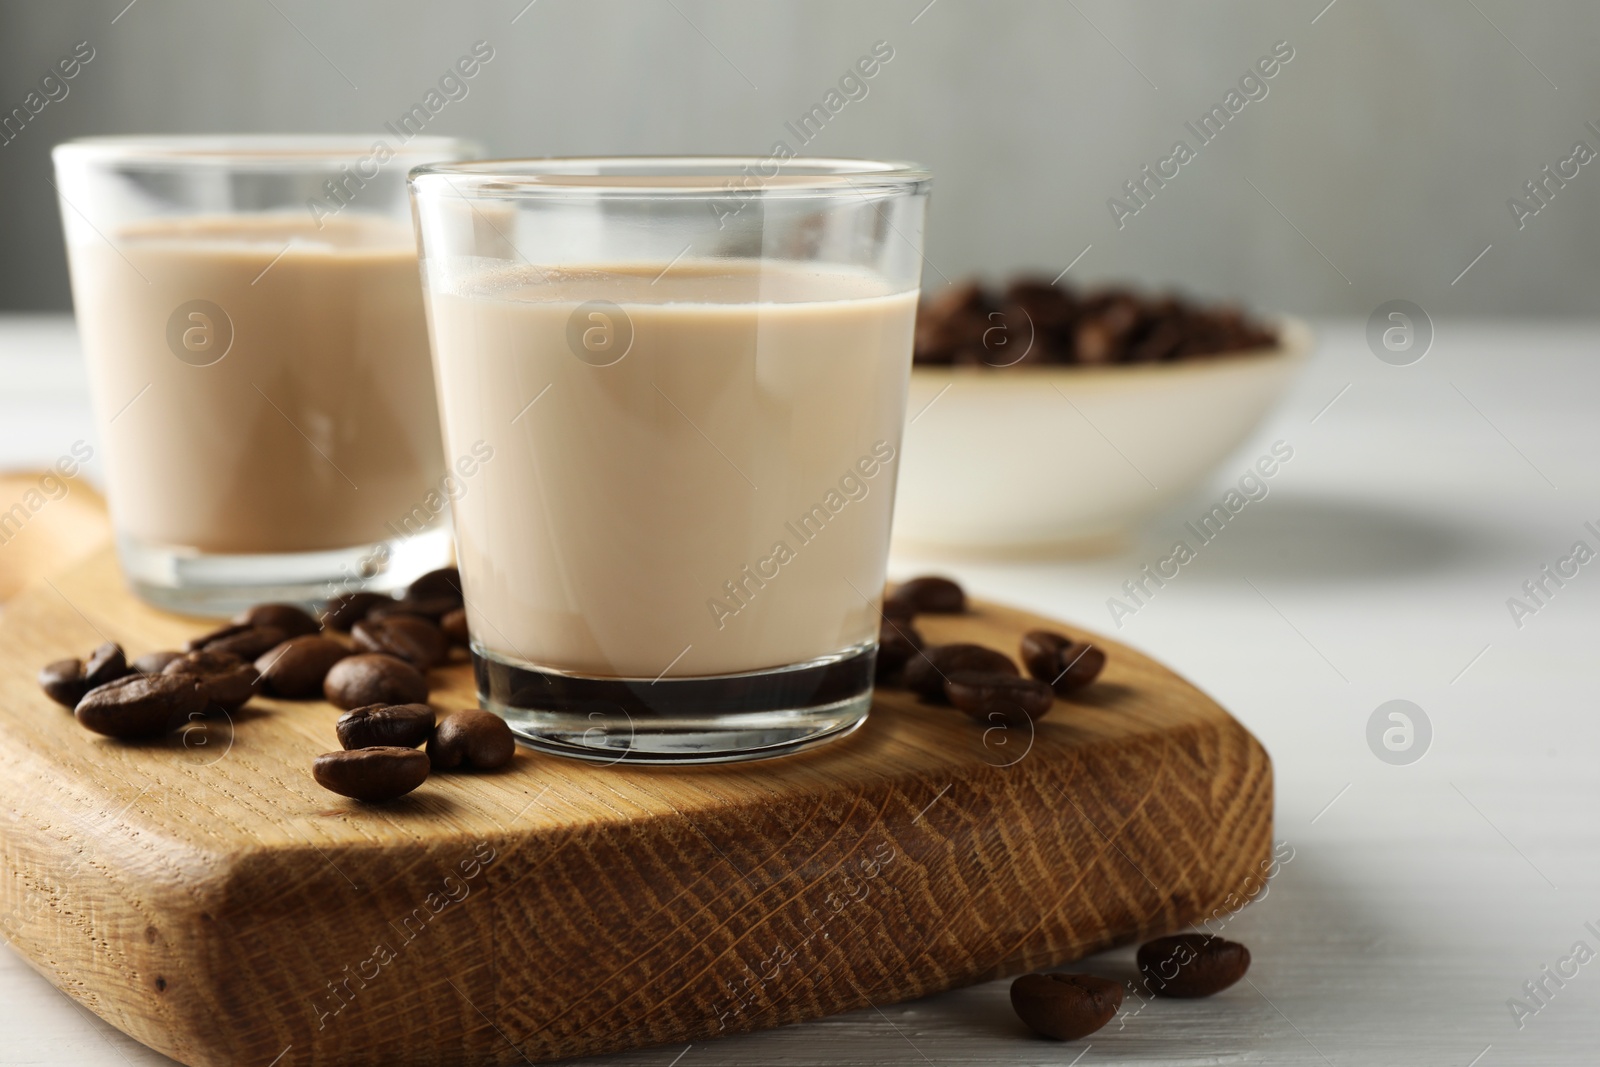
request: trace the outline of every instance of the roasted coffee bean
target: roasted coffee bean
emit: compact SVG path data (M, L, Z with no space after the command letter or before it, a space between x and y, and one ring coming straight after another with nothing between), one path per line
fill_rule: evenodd
M126 676L130 673L122 647L112 642L106 642L96 648L84 665L84 680L88 690Z
M149 675L129 675L96 688L85 695L75 709L75 716L80 724L91 731L119 739L131 739L158 736L204 713L208 701L199 689L200 679L194 675L178 674Z
M160 674L168 664L183 657L186 653L170 650L164 650L147 653L130 662L129 666L135 672L142 674Z
M437 623L445 615L461 607L463 603L459 597L440 596L425 598L408 596L399 600L387 601L374 606L365 617L369 620L377 620L400 616L413 616Z
M1144 943L1137 951L1137 965L1145 980L1146 987L1155 995L1178 998L1194 998L1210 996L1232 985L1245 975L1251 963L1250 952L1244 945L1205 934L1189 933L1163 937Z
M377 704L349 710L335 723L335 731L343 748L347 750L376 747L395 747L414 748L431 739L435 728L435 711L425 704L386 705Z
M1032 677L1049 683L1059 675L1063 666L1061 653L1072 646L1072 641L1064 635L1045 630L1034 630L1025 633L1021 640L1021 655L1024 666Z
M322 623L326 629L343 632L347 631L357 622L366 617L370 610L394 599L386 595L369 592L354 592L340 595L329 600L321 615Z
M1021 646L1023 660L1032 676L1051 685L1058 695L1065 696L1085 687L1097 678L1105 665L1106 657L1102 650L1092 645L1076 645L1066 636L1049 631L1035 630L1024 634Z
M429 759L424 753L413 748L390 746L336 751L317 756L313 764L313 777L324 788L344 796L367 802L382 802L392 800L411 792L425 781L430 771Z
M335 663L324 678L323 690L326 700L341 708L348 709L375 704L405 704L426 702L428 685L422 673L408 663L389 655L368 653L348 656Z
M1049 684L1033 679L1022 678L1012 673L984 672L964 670L947 673L944 683L945 696L952 705L982 720L997 716L1004 722L1034 720L1048 713L1053 706L1055 695Z
M322 628L318 620L297 605L281 603L266 603L253 606L235 617L234 623L254 627L267 627L279 629L288 637L315 634Z
M880 682L894 678L899 675L909 661L924 645L923 639L908 618L900 619L885 616L880 622L879 643L874 676Z
M406 592L406 598L424 600L442 597L453 597L459 606L462 602L462 589L459 571L457 567L447 567L428 572L411 583Z
M256 659L254 666L260 675L263 691L277 697L297 700L322 697L324 680L334 664L352 654L350 649L336 640L316 635L302 635L283 642Z
M133 673L127 664L122 647L112 642L106 642L97 647L86 662L75 659L66 659L52 662L40 671L38 679L40 685L51 699L68 708L74 708L87 692Z
M284 641L290 636L278 627L254 627L235 624L189 642L185 650L194 651L204 650L230 653L245 661L252 661Z
M451 646L467 647L470 643L470 634L468 628L466 613L464 608L456 608L443 616L440 621L440 626Z
M887 599L918 614L957 614L967 610L963 588L951 579L935 576L923 576L908 580L897 587Z
M256 693L259 679L256 669L233 654L210 648L186 654L168 664L161 673L166 676L186 675L195 679L208 705L215 705L225 712L231 713L243 705Z
M905 667L905 684L926 702L940 704L946 703L944 688L945 678L958 671L976 671L1018 674L1017 668L1009 657L993 649L970 643L955 643L924 648L910 658Z
M443 661L448 651L448 641L440 628L428 620L408 615L397 615L385 618L364 620L353 627L352 633L356 646L364 651L387 654L406 661L421 671L425 671Z
M49 698L70 710L74 708L88 690L83 674L83 663L80 659L72 658L51 662L38 673L38 682Z
M188 639L183 646L185 652L200 650L212 642L240 634L253 629L249 625L237 623L230 623L193 638Z
M467 709L448 714L438 724L427 746L427 754L434 770L451 770L459 768L482 770L498 769L512 761L516 746L514 735L504 720L491 712L475 709Z
M1061 1040L1075 1040L1096 1032L1114 1018L1123 1001L1123 988L1114 980L1086 974L1035 973L1018 977L1010 987L1010 998L1016 1014L1030 1029L1043 1036Z

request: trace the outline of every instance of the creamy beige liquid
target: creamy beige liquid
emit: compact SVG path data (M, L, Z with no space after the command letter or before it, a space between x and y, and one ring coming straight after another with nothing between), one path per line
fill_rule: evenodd
M144 223L107 236L114 240L71 247L74 297L107 457L111 508L119 533L160 545L186 546L212 553L276 553L351 547L418 532L416 507L440 483L443 465L414 240L409 227L378 219L325 218L321 229L299 216L242 216ZM231 346L220 360L201 367L178 357L169 343L169 321L181 304L209 300L224 311L233 331ZM220 337L218 323L184 317L195 364L207 361L206 342Z
M916 301L863 274L688 262L574 274L527 269L471 278L429 299L447 444L453 451L482 438L496 449L479 486L455 505L457 541L473 633L491 652L538 666L591 675L655 678L732 673L806 662L874 639L885 567ZM568 331L580 303L612 300L625 314L579 315L578 328ZM600 329L598 351L586 351L582 338L587 328ZM631 348L607 367L625 333L631 322Z

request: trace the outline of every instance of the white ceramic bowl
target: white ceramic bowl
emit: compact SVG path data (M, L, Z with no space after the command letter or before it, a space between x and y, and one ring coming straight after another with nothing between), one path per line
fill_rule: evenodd
M971 555L1081 553L1113 548L1139 520L1200 483L1261 423L1311 349L1313 337L1304 322L1288 318L1277 323L1281 343L1275 348L1166 363L1107 366L931 367L913 369L894 521L894 548L915 554Z

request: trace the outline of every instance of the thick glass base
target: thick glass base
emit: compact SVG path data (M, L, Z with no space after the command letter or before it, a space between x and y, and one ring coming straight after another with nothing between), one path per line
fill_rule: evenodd
M850 733L864 721L870 708L876 644L868 644L808 663L762 671L705 677L652 679L579 676L515 662L475 646L472 653L481 706L504 717L522 742L547 753L606 763L683 764L759 759L789 754Z
M160 608L185 614L227 616L259 602L287 602L310 606L340 594L360 591L397 592L423 573L452 563L453 549L448 523L441 523L414 535L341 549L310 552L236 555L209 554L188 548L146 543L125 535L118 535L119 558L128 583L140 598Z

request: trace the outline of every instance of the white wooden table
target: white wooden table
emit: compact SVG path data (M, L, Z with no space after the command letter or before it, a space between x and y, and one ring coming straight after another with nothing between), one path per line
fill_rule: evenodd
M1580 968L1539 1005L1522 988L1584 943L1599 954L1600 876L1600 712L1594 651L1600 644L1600 561L1582 568L1517 628L1505 602L1581 539L1600 550L1600 469L1600 324L1440 322L1430 355L1409 368L1383 365L1366 348L1359 323L1320 323L1323 347L1285 406L1206 491L1151 524L1139 542L1117 557L1066 563L940 565L979 594L1109 629L1106 602L1143 563L1160 558L1189 519L1274 439L1291 441L1296 456L1233 524L1117 634L1169 663L1215 696L1262 738L1277 763L1277 837L1294 851L1267 895L1228 927L1255 955L1250 980L1209 1001L1130 1003L1121 1018L1085 1042L1061 1045L1030 1038L1010 1013L1004 982L764 1033L589 1062L690 1067L732 1064L1281 1064L1556 1065L1600 1063L1600 958ZM0 319L0 466L51 460L91 431L67 321ZM0 1063L90 1066L169 1063L76 1007L7 950L0 951ZM1382 762L1367 745L1368 717L1393 698L1422 707L1434 732L1426 756L1406 766ZM1131 948L1086 960L1082 968L1122 979L1131 975ZM898 575L925 568L923 561L896 559ZM1529 1005L1520 1030L1508 999Z

